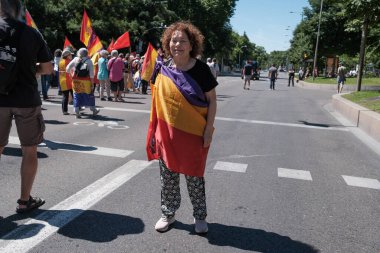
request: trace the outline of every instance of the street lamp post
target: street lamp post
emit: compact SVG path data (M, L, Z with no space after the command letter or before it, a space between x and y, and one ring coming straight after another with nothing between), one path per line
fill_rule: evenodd
M318 48L319 41L320 29L321 18L323 6L323 0L321 0L321 3L319 16L318 27L316 43L314 58L313 67L313 82L315 78L315 71L317 58Z
M246 47L248 46L244 45L241 47L240 48L238 56L239 55L238 59L239 57L239 62L238 63L240 69L241 67L240 55L240 51L244 48L248 48Z

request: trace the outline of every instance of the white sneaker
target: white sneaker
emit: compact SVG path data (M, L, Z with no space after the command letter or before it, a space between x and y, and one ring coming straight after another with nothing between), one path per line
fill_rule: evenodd
M202 220L194 219L195 228L195 232L198 234L203 234L208 232L208 225L206 221L207 220Z
M164 232L168 230L170 225L175 222L175 218L174 216L170 218L165 217L161 217L157 222L155 226L155 230L160 232Z

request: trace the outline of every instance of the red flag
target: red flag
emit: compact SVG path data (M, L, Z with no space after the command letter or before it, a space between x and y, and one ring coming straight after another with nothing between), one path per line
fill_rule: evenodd
M113 38L107 49L108 52L111 52L113 49L114 44L114 40Z
M115 50L128 47L130 46L130 43L129 32L126 32L118 38L115 42L113 46L114 51Z
M68 47L70 47L74 49L74 48L72 44L65 35L65 40L63 48L64 49Z

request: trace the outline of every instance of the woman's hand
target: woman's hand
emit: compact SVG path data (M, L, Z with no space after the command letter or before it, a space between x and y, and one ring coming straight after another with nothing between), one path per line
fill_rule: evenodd
M203 135L203 147L205 148L209 146L210 146L210 145L212 141L212 137L214 129L213 127L206 127Z

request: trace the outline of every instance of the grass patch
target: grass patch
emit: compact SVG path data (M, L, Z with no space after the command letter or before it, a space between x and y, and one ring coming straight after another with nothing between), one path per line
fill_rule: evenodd
M362 91L358 92L355 92L348 94L343 95L343 97L351 101L369 109L377 112L380 113L380 91Z
M306 82L318 84L337 84L337 79L335 78L330 78L318 77L313 81L312 77L305 80ZM380 86L380 78L363 78L362 81L362 87L363 85L370 86ZM357 79L355 78L346 78L346 85L356 85L357 83Z

